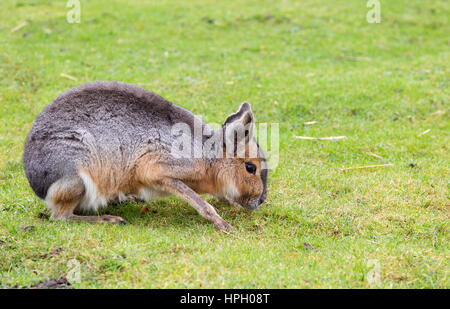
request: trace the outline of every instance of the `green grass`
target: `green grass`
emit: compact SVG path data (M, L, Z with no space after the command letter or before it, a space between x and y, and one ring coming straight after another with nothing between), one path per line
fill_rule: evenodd
M76 258L81 264L81 281L71 286L77 288L149 287L153 288L449 288L449 131L449 7L447 1L381 1L381 24L366 23L366 1L217 1L198 0L181 3L177 1L81 1L81 24L66 23L66 1L2 0L0 6L0 286L31 286L48 279L64 276L71 270L67 262ZM47 221L37 217L46 207L32 192L24 175L22 155L26 135L39 112L63 91L92 80L117 80L142 86L200 115L208 122L220 122L243 101L251 101L257 122L280 122L280 163L270 175L267 202L259 211L248 212L208 199L225 219L239 230L230 236L219 232L185 203L175 198L148 203L149 213L140 216L141 205L133 204L108 208L107 213L123 216L132 223L126 226L98 225ZM345 140L320 142L294 139L294 135L315 136L347 135ZM367 279L372 258L379 262L381 278L378 284L370 285ZM392 162L391 167L341 172L340 168ZM10 31L23 21L29 24L15 32ZM60 77L61 72L76 77L77 81ZM384 159L368 156L365 152L374 152ZM48 253L61 247L60 255ZM309 121L318 121L313 125L303 125Z

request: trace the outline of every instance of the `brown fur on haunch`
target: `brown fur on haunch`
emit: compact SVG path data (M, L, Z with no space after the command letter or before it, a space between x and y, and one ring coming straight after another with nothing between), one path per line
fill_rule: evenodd
M52 209L52 217L57 218L66 218L71 215L76 208L79 204L84 194L84 187L80 179L72 178L62 178L53 184L49 191L47 199L47 203Z

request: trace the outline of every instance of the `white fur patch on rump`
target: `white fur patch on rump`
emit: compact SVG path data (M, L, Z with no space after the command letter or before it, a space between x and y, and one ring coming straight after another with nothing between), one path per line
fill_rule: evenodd
M79 175L83 182L85 187L85 193L83 198L78 208L83 211L91 211L95 212L99 209L106 207L108 203L108 198L99 194L97 188L96 184L92 181L91 177L86 173L81 171Z

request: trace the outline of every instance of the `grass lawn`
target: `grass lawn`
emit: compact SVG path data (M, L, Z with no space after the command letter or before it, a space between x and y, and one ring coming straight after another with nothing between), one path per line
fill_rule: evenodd
M73 258L80 263L81 279L70 286L77 288L373 288L450 288L449 267L449 131L449 1L381 1L381 24L371 24L366 21L366 1L354 0L256 1L127 1L121 0L81 1L81 23L68 24L66 1L1 0L0 9L0 287L29 287L52 278L64 277L73 270ZM229 235L218 231L183 201L173 198L147 203L148 213L140 214L142 205L130 203L108 208L105 213L126 217L131 224L124 226L49 221L39 217L46 205L33 194L24 174L22 159L24 142L35 116L61 92L92 80L117 80L141 86L199 114L208 122L221 122L244 101L251 101L257 122L280 123L280 158L278 167L269 174L267 202L256 212L244 211L206 197L224 219L239 230ZM294 136L347 136L339 141L298 140ZM345 171L341 168L388 163L393 166ZM367 280L375 273L379 273L379 280ZM61 77L62 72L76 79Z

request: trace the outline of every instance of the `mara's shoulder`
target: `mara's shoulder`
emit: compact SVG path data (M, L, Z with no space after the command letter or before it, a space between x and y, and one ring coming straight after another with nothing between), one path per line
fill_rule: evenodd
M115 92L128 95L130 96L152 101L158 101L171 105L171 103L161 97L153 92L147 90L137 86L117 81L96 81L92 82L89 82L79 86L71 89L62 94L60 97L64 97L88 93L101 95L106 92Z

